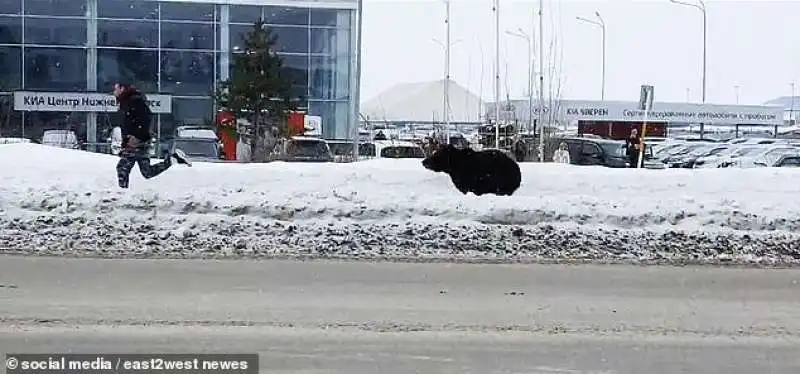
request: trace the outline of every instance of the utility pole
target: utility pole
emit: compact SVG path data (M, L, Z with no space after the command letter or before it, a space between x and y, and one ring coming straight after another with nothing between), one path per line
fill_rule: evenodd
M534 42L532 36L526 33L520 28L518 32L506 31L507 34L520 38L526 41L528 45L528 120L527 132L530 133L532 127L534 127L533 111L534 99L534 85L535 79L534 74L534 61L533 56ZM532 22L532 29L535 25L535 7L534 9L534 16Z
M444 0L446 8L446 16L445 20L446 28L445 55L445 78L443 90L444 92L444 122L445 140L448 145L450 142L450 98L449 94L450 82L450 56L451 48L450 17L450 0Z
M539 66L540 70L539 75L539 130L539 161L544 163L544 132L545 128L544 119L544 114L545 110L544 103L544 65L545 61L544 56L543 29L543 0L539 0Z
M495 98L495 106L494 110L495 114L495 133L496 137L495 142L495 147L499 149L500 147L500 71L500 23L499 0L494 0L495 24L495 63L494 67L495 79L495 90L494 94Z

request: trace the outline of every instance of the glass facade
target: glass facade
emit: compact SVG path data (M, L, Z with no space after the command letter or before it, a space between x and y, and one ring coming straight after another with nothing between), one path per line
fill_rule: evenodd
M270 5L268 0L246 2L266 5L244 5L145 0L2 0L0 4L0 136L21 136L37 139L48 129L73 129L84 142L103 142L118 119L114 113L76 112L22 112L13 110L13 91L58 92L110 92L113 83L120 81L133 83L146 93L157 93L172 96L171 112L156 115L155 134L169 134L179 124L213 124L215 108L212 96L217 83L230 77L232 56L243 48L243 34L259 19L263 19L277 37L277 50L283 59L285 71L292 81L292 94L306 114L321 117L324 138L349 139L348 129L351 122L351 100L356 96L351 84L353 25L356 1L340 0L343 6L336 8L316 8ZM297 1L302 6L308 1Z

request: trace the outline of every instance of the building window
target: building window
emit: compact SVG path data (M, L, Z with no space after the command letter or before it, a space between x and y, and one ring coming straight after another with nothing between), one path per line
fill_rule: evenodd
M98 46L141 48L158 48L158 24L155 22L107 20L98 20Z
M262 9L260 6L246 5L231 5L229 9L229 22L234 23L238 23L251 24L251 25L262 18Z
M82 19L76 19L26 18L25 23L25 43L29 44L50 45L66 45L85 46L87 41L87 29L86 20Z
M25 113L25 123L24 136L27 138L32 138L40 141L45 130L70 130L75 132L78 141L81 145L87 141L86 132L86 112L55 112L43 111L39 112L31 111Z
M308 94L308 69L309 65L308 56L288 55L282 55L281 57L283 61L283 74L291 81L291 98L297 100L303 100L307 98Z
M52 16L62 16L83 17L87 16L87 0L24 0L24 13L27 15Z
M307 26L309 23L309 8L272 6L265 6L263 9L264 22L271 25L286 25Z
M214 91L214 54L210 52L172 51L162 51L161 56L161 91L177 95L186 95L209 96L213 95Z
M194 21L207 22L215 22L215 10L214 12L215 5L211 4L206 4L194 2L187 4L179 2L161 2L160 12L162 20Z
M22 24L21 17L15 16L0 16L0 44L21 44L22 40Z
M352 10L329 9L319 8L312 8L310 12L310 24L313 26L317 26L332 27L348 29L351 27L350 22L350 17Z
M134 84L143 92L158 92L158 72L159 68L157 51L149 50L111 49L98 49L98 64L97 68L98 74L98 90L102 92L110 92L114 83L123 82Z
M172 103L172 112L169 114L163 114L161 124L162 126L161 131L162 137L173 135L177 127L183 125L204 125L209 123L213 123L214 118L213 111L214 106L213 99L209 98L173 98Z
M350 54L350 33L346 30L341 29L315 28L311 30L311 53L323 55L346 55Z
M22 0L5 0L0 2L0 14L8 14L17 15L22 13Z
M132 19L133 20L157 20L159 17L158 2L147 0L98 0L98 18Z
M161 47L169 49L195 49L214 50L214 28L213 24L186 23L176 23L162 22L161 29Z
M0 136L5 137L23 137L22 129L21 122L22 124L21 113L23 112L14 110L13 94L10 93L6 94L0 94Z
M323 138L328 139L347 139L352 137L348 132L348 122L350 106L348 102L328 101L309 101L308 115L321 117Z
M87 57L86 50L82 48L48 48L26 47L24 51L26 72L24 89L52 91L85 91L87 86L86 77L86 65Z
M271 31L276 38L276 51L287 53L308 53L309 49L308 47L309 29L306 27L269 27ZM245 48L248 33L252 31L253 25L230 25L230 45L232 51L241 51Z
M311 81L310 85L311 99L334 100L348 100L350 97L350 59L346 56L311 56Z
M0 46L0 92L6 92L16 90L21 87L22 55L22 48L20 47Z

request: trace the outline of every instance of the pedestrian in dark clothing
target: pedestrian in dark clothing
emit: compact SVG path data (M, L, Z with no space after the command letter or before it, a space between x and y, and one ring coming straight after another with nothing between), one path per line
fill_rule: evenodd
M191 162L180 149L175 149L171 156L159 163L151 165L149 151L151 112L144 95L131 85L123 84L114 84L114 95L117 99L123 118L123 123L121 127L122 139L120 159L116 167L119 185L122 188L128 188L130 172L135 164L139 164L139 170L144 178L149 179L161 174L175 162L191 166Z
M636 128L632 128L629 136L626 140L626 151L628 158L630 168L638 168L642 166L639 163L639 158L641 150L641 139Z

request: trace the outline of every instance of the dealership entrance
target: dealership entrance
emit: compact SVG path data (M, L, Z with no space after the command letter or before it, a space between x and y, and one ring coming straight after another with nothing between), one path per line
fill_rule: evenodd
M95 151L99 145L104 143L112 128L122 124L122 119L118 112L118 103L112 94L99 93L51 92L17 91L13 93L14 110L22 112L21 131L24 137L38 139L46 130L64 130L73 131L81 144L86 145L86 150ZM153 121L153 126L157 136L161 138L161 119L159 114L168 114L172 112L172 96L161 94L146 94L148 104L154 116Z

